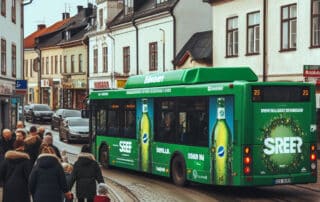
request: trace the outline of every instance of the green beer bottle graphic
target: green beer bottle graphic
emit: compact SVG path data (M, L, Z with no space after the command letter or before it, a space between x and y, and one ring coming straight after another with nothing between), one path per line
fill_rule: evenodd
M213 146L215 146L214 156L215 160L213 163L214 167L213 171L214 177L214 182L219 185L225 185L228 183L229 173L228 154L229 146L231 139L228 125L227 124L225 118L225 98L221 97L217 99L217 120L212 133Z
M148 108L147 101L148 100L144 99L142 105L142 116L140 124L140 154L141 170L145 172L149 172L150 170L149 165L150 157L150 151L149 153L150 145L149 147L150 140L150 120L148 114Z

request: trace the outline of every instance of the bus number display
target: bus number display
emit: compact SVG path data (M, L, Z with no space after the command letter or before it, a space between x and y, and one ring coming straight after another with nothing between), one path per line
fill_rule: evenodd
M253 86L252 89L252 101L255 102L306 102L310 100L310 91L309 87L303 86Z

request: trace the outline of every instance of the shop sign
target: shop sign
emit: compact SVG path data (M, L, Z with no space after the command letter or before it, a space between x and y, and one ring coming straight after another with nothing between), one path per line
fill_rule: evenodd
M27 92L28 86L27 88L28 84L27 86L28 83L27 80L16 80L15 91L16 94L26 94Z
M41 87L50 87L49 79L42 79L41 82Z
M117 80L117 88L124 88L127 80Z
M0 86L0 94L6 95L10 95L13 94L13 84L3 83L1 83Z
M320 77L320 65L304 65L304 69L303 73L304 77Z
M108 89L109 87L109 82L107 81L95 81L94 84L94 89Z

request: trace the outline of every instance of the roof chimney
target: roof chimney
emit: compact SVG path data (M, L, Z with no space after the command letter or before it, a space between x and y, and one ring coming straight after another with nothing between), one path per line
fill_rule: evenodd
M37 28L38 31L43 29L47 27L46 26L45 24L39 24L38 23Z
M62 19L64 20L70 18L70 13L66 12L65 12L63 13L62 14Z
M78 4L77 8L79 14L83 9L83 6L79 5Z

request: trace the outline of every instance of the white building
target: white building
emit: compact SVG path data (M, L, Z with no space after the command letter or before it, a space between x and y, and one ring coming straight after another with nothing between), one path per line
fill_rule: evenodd
M18 107L22 102L22 96L18 96L16 92L16 80L22 80L23 76L22 65L23 57L22 52L23 54L23 22L22 1L16 0L11 1L7 0L2 0L0 4L0 53L1 51L0 60L0 64L1 68L0 75L0 129L7 128L14 128L16 124L18 118Z
M315 80L318 78L305 78L306 75L304 70L310 68L306 65L316 65L311 67L320 72L320 63L318 59L320 52L320 0L280 0L276 1L258 0L203 0L212 4L213 22L213 66L250 66L259 76L260 80L290 80L294 81ZM320 77L319 73L310 76Z
M212 29L211 7L198 1L190 0L179 1L177 0L152 0L112 1L108 0L107 3L115 2L116 6L106 8L107 16L111 10L112 14L116 14L114 18L107 18L112 20L107 22L106 33L96 37L96 41L101 41L100 44L106 43L107 48L108 74L107 86L113 88L123 87L128 76L153 72L166 71L174 69L172 62L177 53L194 33ZM100 75L100 71L94 74L94 66L98 66L98 70L102 68L102 63L96 62L100 60L99 56L103 57L101 53L99 45L95 46L90 54L90 80L94 80L96 75ZM97 11L98 26L104 26L99 24L99 3ZM95 89L93 82L90 82L90 90ZM90 38L90 48L92 43L95 39Z

